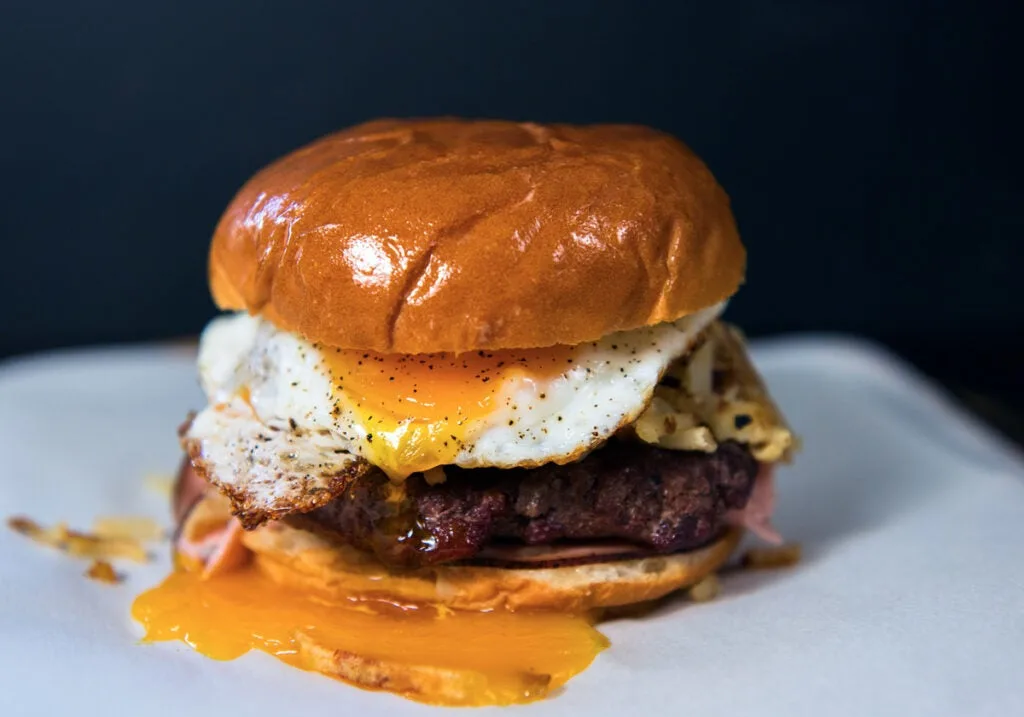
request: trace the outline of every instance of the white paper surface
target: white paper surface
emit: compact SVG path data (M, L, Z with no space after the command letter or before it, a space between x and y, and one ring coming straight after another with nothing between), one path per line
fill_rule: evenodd
M868 344L821 337L757 345L754 356L806 447L795 465L780 472L778 526L788 539L804 543L805 561L793 570L729 575L721 599L698 606L676 600L649 617L604 624L613 645L556 698L511 710L533 714L818 715L1024 715L1024 462L1014 450L958 410L909 369ZM6 715L141 715L424 714L441 711L386 694L372 693L286 667L261 653L223 664L203 658L181 644L139 645L140 629L128 617L131 599L166 574L168 561L128 569L128 583L111 588L82 578L86 565L41 548L3 528L0 537L0 701ZM49 524L63 519L85 528L99 515L146 514L166 520L166 503L142 484L144 474L172 472L179 457L174 430L187 411L202 404L188 352L149 348L68 353L0 364L0 518L22 513Z

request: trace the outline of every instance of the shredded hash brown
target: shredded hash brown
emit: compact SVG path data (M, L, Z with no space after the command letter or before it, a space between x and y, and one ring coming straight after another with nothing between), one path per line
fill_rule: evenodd
M122 581L123 576L117 573L109 562L102 560L94 560L84 575L98 582L109 584L116 584Z
M146 543L162 540L166 537L165 532L157 522L148 517L130 516L97 518L91 533L72 530L65 521L46 528L25 515L8 518L8 525L11 529L38 544L55 549L68 556L90 560L91 564L85 575L91 579L111 584L120 582L123 578L111 564L111 560L125 560L141 563L149 562L150 556L145 548Z
M790 460L797 447L797 442L747 355L742 336L737 328L717 321L709 327L704 343L687 356L674 363L656 389L652 401L633 426L636 436L645 442L675 450L715 451L721 441L733 440L747 446L757 460L767 463Z
M756 569L763 568L767 569L789 567L795 565L802 559L802 547L798 542L775 547L764 547L752 548L746 551L741 558L741 563L743 567Z

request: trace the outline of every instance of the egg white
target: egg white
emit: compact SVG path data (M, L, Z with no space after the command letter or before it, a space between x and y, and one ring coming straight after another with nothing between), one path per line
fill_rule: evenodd
M207 326L200 341L199 372L210 405L195 417L185 436L185 444L202 463L210 479L249 496L258 505L279 506L293 500L305 483L327 490L330 475L336 475L360 457L372 464L381 446L366 437L374 432L354 407L355 401L335 386L321 349L297 335L280 330L259 317L237 314L217 318ZM482 415L466 417L460 434L467 436L453 462L461 467L514 467L575 460L606 440L621 427L634 421L650 402L656 385L673 360L686 353L724 308L724 302L676 321L613 334L575 349L574 362L554 378L507 379L492 410ZM238 398L241 391L247 392L248 402Z

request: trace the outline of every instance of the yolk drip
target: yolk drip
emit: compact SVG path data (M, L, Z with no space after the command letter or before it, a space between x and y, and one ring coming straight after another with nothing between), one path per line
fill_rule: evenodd
M525 702L540 698L586 668L608 642L585 617L555 613L463 612L428 606L411 607L376 601L336 602L286 589L250 567L204 580L195 573L175 572L159 585L137 597L131 615L145 627L145 642L182 640L202 654L222 661L236 658L251 650L261 650L299 668L321 671L365 687L382 687L422 701L443 704L480 705ZM353 673L324 662L323 654L365 660L394 671L393 678L381 681L377 671L370 680L356 668Z
M574 363L572 347L558 346L545 348L457 354L381 354L357 351L322 348L335 388L359 415L367 434L364 445L372 462L393 477L402 478L412 473L451 463L472 437L473 423L494 411L506 397L502 393L510 380L540 382L552 381Z

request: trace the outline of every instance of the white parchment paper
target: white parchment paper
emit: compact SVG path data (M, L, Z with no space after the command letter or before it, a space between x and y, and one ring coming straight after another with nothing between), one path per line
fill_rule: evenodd
M805 561L792 570L730 575L719 600L699 605L674 600L651 616L603 625L613 645L554 699L511 710L533 714L812 715L1024 715L1024 462L1015 450L962 413L918 375L882 351L864 343L825 337L777 341L755 346L755 358L806 447L796 464L780 472L778 526L788 539L804 543ZM165 555L148 567L129 567L129 581L114 588L83 579L84 564L43 550L4 528L0 532L0 706L9 715L170 715L423 714L441 711L290 669L259 653L226 664L207 660L180 644L138 645L140 631L127 614L133 595L158 581L169 567ZM86 528L97 515L146 514L166 520L166 502L142 484L144 474L172 472L179 457L174 430L189 409L201 406L191 355L181 350L142 348L56 354L0 364L0 517L23 513L48 524L62 519Z

